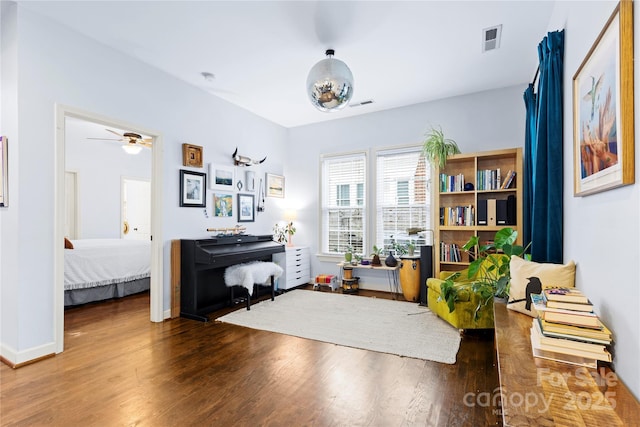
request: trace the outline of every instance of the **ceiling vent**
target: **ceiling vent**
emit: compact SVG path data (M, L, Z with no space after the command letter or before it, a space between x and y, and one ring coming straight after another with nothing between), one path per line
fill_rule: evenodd
M351 102L349 105L349 107L358 107L366 105L371 104L375 101L372 100L364 100L366 101L358 102Z
M483 29L482 52L486 52L492 50L498 49L500 46L501 33L502 25L491 27Z

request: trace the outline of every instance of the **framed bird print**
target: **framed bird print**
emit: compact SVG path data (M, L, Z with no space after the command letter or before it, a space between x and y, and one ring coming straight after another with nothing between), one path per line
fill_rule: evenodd
M573 124L574 146L574 196L585 196L617 187L634 183L634 151L633 60L633 24L632 1L622 0L617 6L573 78Z

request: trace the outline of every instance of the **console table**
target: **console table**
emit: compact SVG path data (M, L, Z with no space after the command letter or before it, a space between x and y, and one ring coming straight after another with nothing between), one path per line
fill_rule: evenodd
M640 419L640 404L610 368L590 369L574 365L533 357L530 342L531 317L508 309L504 303L494 303L495 341L498 363L503 421L505 426L553 425L590 426L611 426L636 425Z

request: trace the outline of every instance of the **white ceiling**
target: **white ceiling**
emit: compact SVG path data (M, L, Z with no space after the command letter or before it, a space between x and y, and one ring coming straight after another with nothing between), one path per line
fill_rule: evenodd
M291 127L372 112L464 94L522 84L532 81L537 65L537 46L546 33L554 1L505 1L211 1L71 1L19 1L21 6L45 15L92 38L160 69L180 79L285 127ZM307 74L313 65L324 57L326 48L336 49L335 57L344 61L352 70L355 82L353 103L371 99L375 103L330 113L318 112L308 100L305 88ZM501 45L498 50L482 53L482 30L499 24L503 25ZM201 72L214 73L215 79L209 82L202 77Z

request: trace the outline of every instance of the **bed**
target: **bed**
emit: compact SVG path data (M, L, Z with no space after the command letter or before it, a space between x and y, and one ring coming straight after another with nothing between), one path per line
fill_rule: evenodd
M150 242L146 241L115 239L84 239L71 241L72 249L64 249L64 303L65 307L114 298L118 298L148 290L150 281Z

